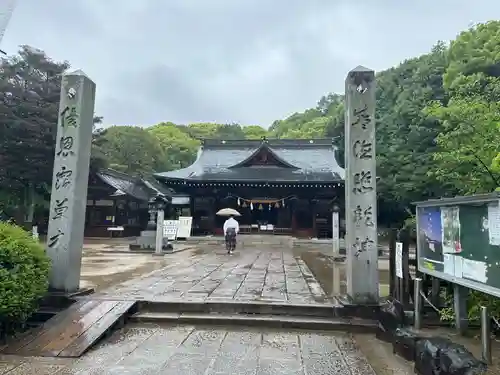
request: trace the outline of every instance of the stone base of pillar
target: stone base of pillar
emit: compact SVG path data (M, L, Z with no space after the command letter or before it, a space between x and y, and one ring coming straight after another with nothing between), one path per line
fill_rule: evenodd
M380 302L367 300L363 302L354 301L350 296L346 295L335 296L335 298L343 308L338 310L339 317L358 317L364 319L378 319L380 307Z
M152 231L150 230L141 231L140 237L137 237L135 243L129 245L129 250L142 250L155 251L156 245L156 230ZM167 238L163 238L162 248L164 252L169 253L173 252L173 245L169 242Z
M73 303L75 298L78 297L87 296L94 293L94 288L81 288L75 292L68 292L51 289L49 289L48 293L43 297L39 304L40 307L45 307L64 308L68 307Z

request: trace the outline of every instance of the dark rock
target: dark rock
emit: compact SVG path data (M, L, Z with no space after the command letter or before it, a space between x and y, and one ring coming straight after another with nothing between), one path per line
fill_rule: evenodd
M444 375L478 375L485 374L487 370L486 364L476 358L462 345L456 344L452 344L440 350L440 356L439 354L441 374Z
M400 302L394 299L388 299L381 303L379 313L379 321L384 330L388 332L394 332L397 328L401 328L405 326L406 317L403 306Z
M376 337L377 339L388 343L392 343L393 341L393 333L385 330L379 322L378 326L378 330L376 332Z
M450 340L438 337L431 338L426 338L418 340L415 347L415 373L422 375L444 375L441 371L440 356L440 351L445 349L453 344Z
M398 355L409 361L415 361L416 345L417 341L421 339L415 332L408 328L397 328L393 335L393 353Z

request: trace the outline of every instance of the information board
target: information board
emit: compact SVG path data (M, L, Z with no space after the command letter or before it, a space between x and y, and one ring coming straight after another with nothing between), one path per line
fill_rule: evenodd
M419 271L454 283L500 297L500 214L499 195L495 193L486 195L443 199L417 203L417 239L418 267Z
M164 224L163 231L164 238L166 238L169 240L175 240L177 236L178 227L179 225L179 221L177 220L164 220Z
M179 220L179 223L177 233L177 238L187 239L191 236L192 222L193 218L192 217L188 217L180 216L178 222Z

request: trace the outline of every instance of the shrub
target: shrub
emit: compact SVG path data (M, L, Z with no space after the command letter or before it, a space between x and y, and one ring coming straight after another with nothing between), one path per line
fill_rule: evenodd
M0 221L0 323L4 329L8 325L24 322L30 315L36 311L39 300L44 296L48 289L48 283L50 263L42 245L27 232L18 226Z
M467 300L468 316L469 321L477 323L480 322L480 307L484 306L488 307L489 313L497 322L500 318L500 298L496 297L474 290L470 290ZM440 316L441 320L453 323L455 318L454 314L453 297L453 292L448 290L444 297L446 307L442 308L440 311ZM495 325L491 327L495 332L500 328Z

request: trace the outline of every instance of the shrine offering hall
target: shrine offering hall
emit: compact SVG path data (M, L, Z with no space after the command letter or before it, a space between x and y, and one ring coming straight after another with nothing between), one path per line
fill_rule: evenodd
M332 237L332 209L336 204L343 212L344 202L344 169L339 166L336 157L336 148L330 139L293 140L289 139L264 139L262 140L203 140L196 161L189 167L173 171L155 174L155 178L166 188L171 188L178 194L189 196L189 210L193 219L193 235L222 234L222 228L225 218L216 216L216 212L220 209L229 207L238 210L242 216L238 218L242 233L292 234L298 237Z

